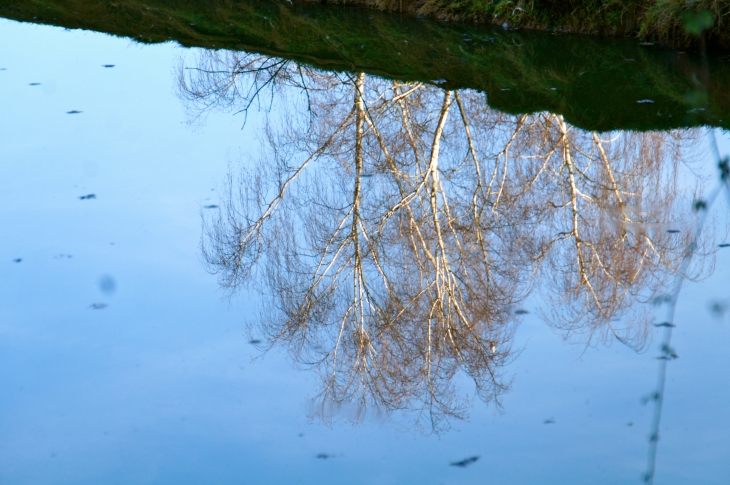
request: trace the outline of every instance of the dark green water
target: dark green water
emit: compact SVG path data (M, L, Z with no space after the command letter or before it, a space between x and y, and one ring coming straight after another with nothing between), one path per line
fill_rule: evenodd
M563 115L568 122L585 129L603 131L617 129L654 130L698 126L730 127L730 63L727 56L717 55L705 60L694 54L675 51L634 40L505 30L501 28L429 21L357 9L282 2L205 2L158 0L107 2L92 0L11 1L0 1L0 16L15 20L106 32L148 43L174 41L186 47L243 50L303 63L320 69L361 72L398 80L430 82L449 89L470 88L485 93L491 108L514 114L548 111Z

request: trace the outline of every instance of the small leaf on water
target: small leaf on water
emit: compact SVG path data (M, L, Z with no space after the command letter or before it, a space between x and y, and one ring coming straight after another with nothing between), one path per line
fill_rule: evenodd
M730 307L726 302L716 300L716 301L711 302L710 307L710 311L715 318L724 318L724 315L729 311Z
M480 457L478 456L473 456L459 461L450 463L450 466L454 466L462 468L465 468L473 464L477 461L478 461Z

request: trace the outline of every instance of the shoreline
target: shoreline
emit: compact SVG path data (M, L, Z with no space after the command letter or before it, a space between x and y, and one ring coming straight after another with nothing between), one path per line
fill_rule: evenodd
M299 0L307 3L352 6L448 22L470 22L476 24L506 26L511 29L521 29L568 34L637 38L660 43L672 48L696 50L706 47L713 50L730 51L730 0L461 0Z
M325 6L303 1L214 0L205 4L195 0L0 0L0 17L16 21L106 33L146 44L173 42L187 48L245 51L330 71L361 72L393 80L432 84L446 90L471 89L484 93L491 107L505 113L522 114L545 111L559 114L575 126L600 132L621 129L641 131L707 126L730 128L730 56L703 56L625 37L563 35L465 22L441 22L353 7Z

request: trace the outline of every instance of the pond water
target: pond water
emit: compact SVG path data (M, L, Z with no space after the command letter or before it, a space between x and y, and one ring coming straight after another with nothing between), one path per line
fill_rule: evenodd
M730 253L727 224L730 192L718 177L718 157L730 153L722 90L678 99L671 109L688 115L667 125L658 114L608 118L582 114L579 97L561 98L552 113L531 97L532 108L498 111L486 101L498 96L470 81L375 76L378 70L326 71L258 51L213 51L170 43L145 45L108 34L0 20L0 225L0 428L0 484L352 483L357 484L642 483L652 451L658 372L667 365L654 483L727 483L730 478L730 352ZM656 90L630 101L637 111L661 102ZM650 127L672 131L586 131L570 123L571 115L582 128Z

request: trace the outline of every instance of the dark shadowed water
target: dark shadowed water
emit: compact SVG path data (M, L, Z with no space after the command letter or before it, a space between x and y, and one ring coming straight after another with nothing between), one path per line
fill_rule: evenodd
M544 80L510 68L549 64L535 48L524 63L488 75L460 66L470 79L422 79L406 65L402 74L352 62L349 71L325 71L320 59L298 64L306 53L258 47L244 52L134 43L125 37L0 19L0 484L353 484L706 483L730 482L730 151L721 59L675 61L684 54L668 51L647 58L667 68L642 71L638 99L616 99L615 117L608 105L573 94L535 97L549 80L572 73L569 55ZM509 79L532 79L523 104L499 105L507 90L519 90ZM602 90L611 84L594 73L587 89ZM667 122L661 113L682 113L682 121Z

